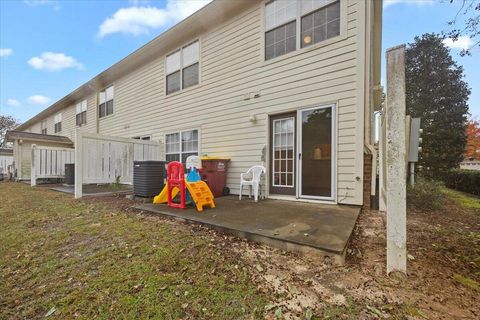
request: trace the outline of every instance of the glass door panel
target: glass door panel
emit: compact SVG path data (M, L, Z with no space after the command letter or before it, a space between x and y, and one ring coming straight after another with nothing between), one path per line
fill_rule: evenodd
M295 173L296 167L295 160L295 139L296 141L295 130L296 114L290 114L286 115L271 116L271 152L270 161L271 174L270 193L275 194L288 194L295 195L296 191L295 187L296 181Z
M333 134L333 127L334 111L333 106L328 106L324 107L314 108L299 111L299 127L300 131L299 150L299 167L300 171L299 175L300 197L315 198L332 199L334 195L333 171L334 167Z

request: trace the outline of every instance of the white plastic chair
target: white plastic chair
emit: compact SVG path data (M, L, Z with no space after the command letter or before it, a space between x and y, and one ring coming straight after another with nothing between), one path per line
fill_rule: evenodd
M243 186L249 186L249 196L251 199L252 193L253 188L254 198L255 202L258 202L258 198L261 193L261 178L266 172L266 167L258 165L251 167L246 173L241 173L240 180L241 180L240 185L240 190L239 201L242 197ZM264 197L262 195L262 200Z

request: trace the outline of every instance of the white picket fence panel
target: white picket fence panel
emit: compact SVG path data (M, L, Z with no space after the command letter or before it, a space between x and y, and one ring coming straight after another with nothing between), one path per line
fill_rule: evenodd
M65 164L74 163L74 149L70 148L61 148L47 147L32 145L31 177L31 186L36 186L36 180L40 178L64 178L65 174Z
M0 155L0 173L7 174L8 172L8 168L13 165L13 155Z
M75 144L76 148L75 185L75 197L81 197L81 185L95 183L113 183L117 181L124 184L129 184L133 183L133 162L145 160L161 160L160 144L158 142L107 136L96 134L77 132Z

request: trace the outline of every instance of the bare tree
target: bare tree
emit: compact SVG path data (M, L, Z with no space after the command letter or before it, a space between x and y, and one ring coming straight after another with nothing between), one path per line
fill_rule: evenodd
M11 116L0 115L0 147L4 146L6 142L5 139L6 133L8 130L12 130L14 129L20 124L17 119L16 119Z
M476 47L480 47L480 0L461 0L461 6L452 20L448 22L449 28L442 33L446 38L451 38L453 42L458 41L460 37L468 36L474 42L470 47L462 50L460 54L463 56L472 54L472 50ZM454 0L450 0L450 4L454 2Z

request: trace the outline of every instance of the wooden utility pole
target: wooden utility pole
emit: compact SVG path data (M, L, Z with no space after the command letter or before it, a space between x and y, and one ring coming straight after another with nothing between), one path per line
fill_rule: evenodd
M398 271L406 273L406 264L407 260L406 245L406 180L407 174L406 169L407 153L406 130L406 109L405 86L405 45L389 48L386 53L386 69L387 83L385 116L386 126L386 155L386 181L387 185L386 192L387 238L387 273Z

